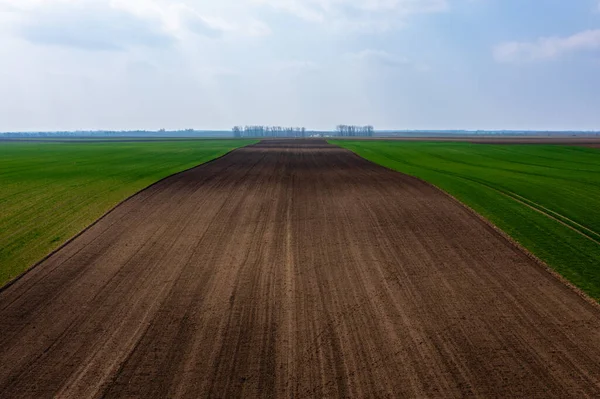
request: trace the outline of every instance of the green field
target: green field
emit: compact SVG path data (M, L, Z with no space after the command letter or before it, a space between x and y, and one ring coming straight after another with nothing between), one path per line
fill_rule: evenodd
M218 157L238 147L253 143L249 140L187 140L189 141L56 143L44 142L0 142L0 286L17 275L90 224L120 201L162 178Z
M340 141L331 142L346 148L371 161L392 169L423 179L446 191L484 216L561 274L596 300L600 300L600 150L591 148L549 145L497 145L461 143L381 141Z

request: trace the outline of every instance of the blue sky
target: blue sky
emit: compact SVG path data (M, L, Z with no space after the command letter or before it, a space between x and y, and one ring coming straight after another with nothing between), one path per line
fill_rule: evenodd
M303 126L326 130L338 124L372 124L379 129L562 129L600 130L600 0L163 0L0 0L0 131L103 129L227 129L236 124L263 124Z

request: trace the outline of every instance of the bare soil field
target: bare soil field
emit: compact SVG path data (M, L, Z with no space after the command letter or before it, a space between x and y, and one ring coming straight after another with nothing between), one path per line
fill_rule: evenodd
M434 187L412 177L387 170L322 141L269 141L236 150L221 159L168 178L134 196L0 293L0 397L292 397L478 396L483 397L598 397L600 393L600 311L471 212Z

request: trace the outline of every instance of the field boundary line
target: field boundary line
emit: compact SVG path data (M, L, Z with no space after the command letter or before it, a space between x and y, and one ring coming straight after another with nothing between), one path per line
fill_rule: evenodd
M427 169L463 180L478 184L490 189L535 211L561 224L596 244L600 245L600 234L593 230L557 212L543 206L527 198L508 190L505 191L499 188L493 186L482 180L474 178L470 178L457 173L446 171L442 169L432 168ZM397 162L395 159L383 154L379 154L393 162ZM421 167L417 164L407 162L403 163L416 167Z
M583 299L595 308L600 310L600 303L594 299L559 273L545 262L536 256L510 235L472 208L444 190L431 183L421 180L440 191L450 198L489 227L494 230L507 241L537 264L537 265L550 274L561 283L568 287ZM565 224L553 218L552 218L560 223ZM535 211L541 212L540 211L534 208ZM528 205L523 203L523 205L528 206Z
M93 227L105 218L117 208L132 198L169 178L182 174L191 170L217 161L234 152L246 147L256 144L255 142L244 146L235 148L218 157L166 176L130 195L117 203L89 225L66 241L58 247L50 252L41 259L33 264L18 275L6 282L4 285L0 286L0 293L4 292L8 288L16 283L28 273L69 244Z
M548 273L580 297L587 303L592 306L595 310L600 311L600 303L572 283L542 260L535 255L512 237L489 220L469 206L458 199L451 194L434 184L415 176L395 170L385 166L381 165L362 157L352 150L331 144L350 152L356 156L378 167L413 178L435 189L456 203L469 213L476 217L483 224L497 233L512 246L529 258L539 267Z

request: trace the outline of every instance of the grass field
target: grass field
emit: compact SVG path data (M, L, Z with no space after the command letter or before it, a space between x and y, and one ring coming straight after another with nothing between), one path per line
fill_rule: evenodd
M237 147L253 143L248 140L197 140L193 141L156 142L34 143L10 142L0 143L0 286L20 273L98 218L112 207L129 196L166 176L208 161L224 154Z
M488 145L459 143L377 141L331 141L346 148L369 160L387 167L425 180L446 191L484 216L561 274L596 300L600 300L600 151L591 148L547 145Z

